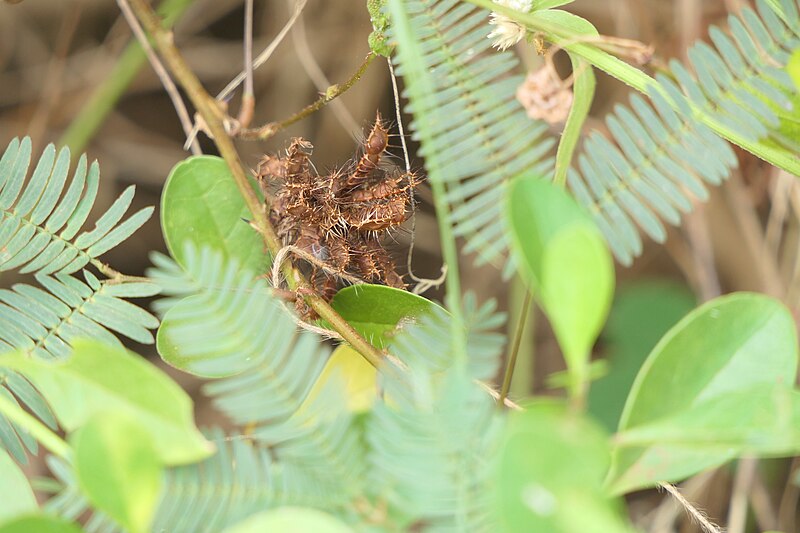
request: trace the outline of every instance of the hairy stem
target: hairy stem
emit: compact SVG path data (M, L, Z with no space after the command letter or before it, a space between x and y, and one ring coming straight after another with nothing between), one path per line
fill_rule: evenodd
M6 397L0 394L0 413L26 431L52 453L62 458L67 459L71 453L71 449L67 443L34 416L30 414Z
M229 167L236 184L248 208L254 217L252 223L262 236L269 251L274 257L282 247L281 242L268 219L266 209L251 186L237 151L223 124L224 115L217 101L210 96L174 44L171 31L165 28L157 15L145 0L130 0L130 4L140 21L154 41L156 47L175 78L182 86L206 124L219 152ZM305 301L319 316L325 320L357 351L372 364L377 366L382 358L381 352L360 335L320 296L312 293L304 295ZM284 271L288 286L293 290L307 285L301 274L287 261Z

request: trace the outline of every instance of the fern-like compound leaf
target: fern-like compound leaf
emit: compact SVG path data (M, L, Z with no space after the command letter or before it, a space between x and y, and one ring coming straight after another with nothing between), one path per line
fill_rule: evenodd
M545 157L555 141L545 137L546 124L530 120L514 96L522 78L512 74L518 63L511 53L485 53L492 43L486 37L490 31L485 11L455 0L389 0L392 17L391 38L397 45L397 72L404 78L409 105L405 108L415 115L411 125L415 139L419 140L429 180L445 184L448 212L437 215L447 217L455 235L467 238L466 253L477 253L477 263L500 263L508 248L502 211L502 201L507 180L526 170L545 176L551 173L552 161Z
M142 343L151 343L155 340L149 330L158 326L158 321L154 316L137 306L122 299L153 296L160 288L153 283L114 283L110 281L101 281L88 271L84 271L85 282L63 273L52 276L36 275L40 287L26 284L16 284L10 289L0 289L0 351L22 350L34 356L47 358L60 357L69 354L69 344L72 339L83 337L97 338L114 345L121 345L114 332Z
M693 199L706 200L706 185L716 186L726 179L738 160L729 145L698 120L700 112L746 139L755 141L767 139L796 153L800 148L796 139L786 138L781 132L781 115L791 111L792 83L784 67L792 50L800 47L800 24L795 0L781 0L782 14L762 0L757 0L758 14L750 8L744 8L739 16L729 16L730 35L713 26L709 33L715 48L705 43L695 44L688 53L693 73L676 60L670 62L672 77L660 74L648 93L652 106L639 96L633 96L629 107L618 105L606 121L612 140L593 132L586 141L584 151L569 174L569 184L577 199L590 211L619 261L627 266L642 250L639 228L656 242L664 242L666 232L663 222L679 225L683 213L690 211Z
M208 383L204 389L217 407L239 425L250 427L252 437L261 445L268 446L281 464L298 466L316 477L321 486L332 487L328 494L330 501L341 501L358 491L364 471L364 452L351 416L347 410L341 381L334 379L311 402L307 398L329 355L329 351L316 336L306 332L300 332L282 303L274 299L266 282L207 248L200 253L189 247L186 252L186 278L197 285L197 292L170 308L164 319L162 335L179 353L180 366L187 371L217 380Z
M91 261L119 244L126 239L149 219L153 211L152 207L143 208L122 221L131 204L135 187L129 187L98 220L94 228L79 234L95 201L98 188L99 172L96 161L88 167L86 157L82 156L68 185L67 180L70 168L70 151L63 147L57 154L54 145L48 145L44 150L26 184L31 162L31 141L27 137L21 140L12 139L0 160L0 271L20 268L22 272L36 272L44 274L69 273L78 271Z
M477 308L472 298L467 298L465 313L470 361L467 369L454 366L452 340L446 312L435 312L402 329L388 349L408 367L401 379L387 379L385 383L385 402L376 405L368 422L367 435L370 451L372 480L370 484L379 499L384 499L390 504L390 515L396 517L402 530L413 528L413 524L425 524L427 531L495 531L490 514L492 464L485 459L494 455L502 422L492 398L474 382L475 378L485 378L495 375L504 337L489 330L503 324L504 317L494 314L492 305Z

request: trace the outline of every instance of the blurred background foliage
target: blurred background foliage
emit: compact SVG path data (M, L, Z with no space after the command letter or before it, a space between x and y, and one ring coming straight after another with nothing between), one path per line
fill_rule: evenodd
M101 213L128 184L137 185L136 207L158 204L162 186L171 168L189 154L183 150L185 138L172 106L150 66L126 50L133 39L114 2L106 0L29 0L0 4L0 145L16 136L31 135L37 153L49 142L69 144L101 162L102 184L96 210ZM590 397L590 410L610 429L615 427L624 399L641 362L661 335L697 303L734 290L754 290L782 299L797 316L800 267L797 258L800 239L800 191L794 178L737 149L739 169L685 220L681 228L672 228L665 246L646 241L645 251L630 268L617 270L619 288L611 317L595 351L598 377ZM364 1L308 0L298 21L264 66L255 71L256 125L285 118L316 99L331 84L345 81L359 67L368 51L367 37L372 29ZM656 47L655 66L675 57L682 59L690 43L707 38L706 27L724 23L726 15L748 3L744 0L576 0L568 9L592 21L603 34L639 40ZM379 57L355 86L330 105L265 142L237 141L244 164L254 168L260 155L284 148L292 136L304 136L314 143L316 165L327 168L344 164L354 151L355 140L374 118L376 109L386 117L395 117L387 62ZM164 0L175 22L175 41L211 94L219 91L242 69L242 0ZM563 370L563 360L545 321L533 313L522 345L512 390L515 395L561 394L547 377ZM794 511L798 488L785 479L790 465L779 461L762 461L754 486L762 506L755 514L771 514ZM437 277L442 263L429 189L422 187L416 218L414 272L421 277ZM478 293L480 302L495 296L512 315L512 329L523 302L520 283L503 284L500 272L491 267L475 268L464 258L462 270L464 288ZM149 264L148 252L165 249L156 215L130 240L104 258L124 273L140 275ZM730 496L732 470L725 468L693 480L684 489L686 496L715 516L723 516ZM292 14L295 0L263 0L255 3L254 51L262 50L275 38ZM631 512L638 523L669 524L680 511L662 495L652 492L631 496ZM587 128L604 129L603 117L627 97L627 87L602 75ZM221 422L198 393L199 381L173 373L199 402L199 425ZM409 228L397 233L393 251L402 265L412 236ZM533 47L522 44L517 49L527 69L536 69L540 60ZM92 97L99 89L120 92L100 107ZM213 145L201 133L199 141L205 153L213 153ZM569 74L567 57L557 57L563 76ZM684 519L680 531L698 531L695 525ZM392 138L392 147L400 163L399 138ZM3 274L4 287L14 282L11 274ZM154 355L151 347L136 346L137 351ZM432 290L424 295L437 300L442 294ZM238 108L237 96L229 103L233 114Z

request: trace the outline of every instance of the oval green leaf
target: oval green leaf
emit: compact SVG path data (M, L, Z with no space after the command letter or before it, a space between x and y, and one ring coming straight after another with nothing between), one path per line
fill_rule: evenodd
M2 503L0 503L0 524L20 515L38 511L38 506L35 496L25 475L6 451L0 449L0 495L2 495Z
M74 449L74 467L79 487L94 507L106 513L132 533L143 533L149 530L159 500L163 468L149 433L136 422L116 413L109 413L95 417L73 434L71 441Z
M609 464L609 450L607 437L600 427L589 420L569 411L563 404L549 401L541 401L529 406L525 412L511 412L507 433L500 454L496 513L500 521L500 531L513 532L546 531L553 533L570 533L576 531L591 533L614 533L631 531L622 518L618 501L608 497L603 488L603 480Z
M284 507L258 513L232 526L225 529L223 533L252 533L275 532L310 533L353 533L354 530L331 515L315 509L294 507Z
M794 320L789 312L780 302L762 295L746 293L737 293L708 302L688 315L665 335L651 353L636 378L621 417L619 429L622 434L640 427L660 423L671 418L682 419L687 411L695 411L704 403L728 394L740 393L758 386L787 387L794 383L797 366L797 339ZM724 463L740 452L735 448L709 451L702 443L631 446L617 446L614 451L609 483L613 491L619 493L653 485L658 482L682 479L702 470Z
M732 450L738 455L753 455L775 457L795 455L800 449L800 392L789 387L763 384L743 391L728 393L713 397L667 418L633 428L618 435L616 442L627 447L643 447L653 445L672 445L704 449L717 453L729 454Z
M229 258L236 258L244 267L259 272L265 272L267 262L263 242L257 233L242 219L252 219L224 159L212 156L189 157L175 166L167 179L161 199L161 223L166 243L171 255L181 266L185 266L184 253L186 241L193 241L197 250L207 245L221 251Z
M20 371L41 391L50 404L61 426L68 431L75 431L99 413L115 413L132 418L149 432L155 444L158 456L165 465L175 465L195 462L213 453L213 446L201 434L194 424L192 401L185 391L160 370L137 355L120 348L89 340L74 341L72 356L55 362L30 359L19 353L9 353L0 360L0 365Z
M507 210L514 251L522 274L529 283L537 299L550 321L568 366L572 392L577 393L589 379L588 363L591 349L607 316L614 288L614 271L611 256L601 235L593 223L566 191L545 180L525 175L515 180L508 189Z
M377 347L384 348L400 323L404 320L418 317L431 311L437 304L422 297L406 291L381 285L361 284L344 288L336 294L331 303L332 307L358 332Z

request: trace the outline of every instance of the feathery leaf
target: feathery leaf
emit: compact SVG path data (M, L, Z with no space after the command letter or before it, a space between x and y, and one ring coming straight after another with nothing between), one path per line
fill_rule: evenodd
M13 138L0 160L0 271L20 268L22 272L34 272L48 274L76 272L93 260L125 240L148 220L153 211L152 207L142 208L120 224L131 203L135 187L128 187L100 219L94 228L77 235L87 218L96 198L100 171L96 162L87 169L86 156L81 157L68 187L64 192L70 165L70 153L67 147L57 152L52 144L45 148L26 185L25 181L31 162L31 141L27 137L21 140Z
M505 182L526 169L544 176L552 172L552 159L543 159L555 141L542 137L548 128L544 123L531 121L514 97L522 78L510 74L518 64L512 53L484 53L491 45L486 11L453 0L389 0L392 17L391 37L397 44L397 72L404 78L409 105L405 108L415 116L411 125L415 139L422 143L420 154L424 156L429 180L445 184L449 220L455 235L467 238L466 253L478 253L476 262L502 264L499 260L509 250L501 208Z

